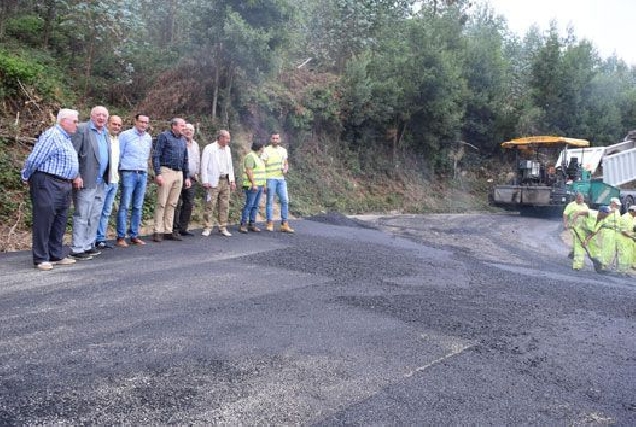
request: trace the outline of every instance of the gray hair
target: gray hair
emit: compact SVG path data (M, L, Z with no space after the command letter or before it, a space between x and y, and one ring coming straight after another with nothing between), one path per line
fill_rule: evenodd
M189 123L188 123L184 126L188 129L194 131L195 129L194 125Z
M103 110L106 115L107 119L109 115L108 109L106 107L100 106L96 106L91 109L90 116L93 117L93 115L98 113L101 110Z
M179 123L184 121L184 119L180 118L173 118L170 123L171 127L178 125Z
M57 115L56 122L58 124L60 124L63 119L74 119L72 120L78 119L79 114L77 110L65 108L61 108L63 109L60 109Z

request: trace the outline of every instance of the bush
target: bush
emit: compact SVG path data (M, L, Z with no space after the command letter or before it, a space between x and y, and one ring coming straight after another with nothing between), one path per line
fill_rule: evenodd
M42 45L42 31L44 27L44 21L41 17L33 15L24 15L15 18L9 19L6 24L6 31L7 35L21 41L26 43L32 47L37 47Z

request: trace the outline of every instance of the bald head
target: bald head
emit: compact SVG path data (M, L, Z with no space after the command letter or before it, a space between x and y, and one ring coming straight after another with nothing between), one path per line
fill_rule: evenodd
M118 116L114 115L109 117L108 124L108 130L110 135L114 135L115 136L119 134L121 130L122 123L122 119Z

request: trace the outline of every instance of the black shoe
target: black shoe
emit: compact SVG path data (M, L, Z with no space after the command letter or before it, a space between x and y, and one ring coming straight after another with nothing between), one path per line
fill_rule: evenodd
M101 249L113 249L113 245L108 243L104 241L105 242L99 242L95 244L96 248Z
M92 256L96 256L101 254L101 251L97 250L96 248L92 248L88 250L83 251L85 252L84 253Z
M179 233L175 231L171 234L166 234L165 236L166 240L178 241L182 241L183 240Z
M182 236L187 236L191 237L196 235L195 234L191 232L186 230L187 231L179 231L179 234Z
M69 256L77 260L91 260L93 257L91 255L84 252L85 253L71 253Z

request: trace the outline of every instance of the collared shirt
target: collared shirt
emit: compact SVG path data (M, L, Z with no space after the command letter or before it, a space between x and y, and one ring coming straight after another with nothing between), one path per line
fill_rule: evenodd
M230 153L230 149L228 145L223 146L222 148L219 144L218 151L218 156L219 172L221 176L224 175L229 174L231 167L230 161L231 157Z
M98 150L99 168L96 181L100 185L103 181L103 177L108 167L108 159L109 161L108 151L107 132L105 128L98 130L92 120L90 120L89 125L91 132L95 132L98 145Z
M64 179L73 179L77 177L79 173L79 165L77 153L73 147L70 136L67 132L62 129L60 125L55 125L43 133L39 138L32 151L26 160L24 169L21 172L22 179L26 181L29 180L32 174L37 171L48 173Z
M191 139L191 142L187 143L188 157L189 164L188 165L189 174L190 178L194 178L196 175L200 173L200 160L201 162L200 148L197 142Z
M109 182L112 184L117 184L119 181L119 174L118 170L120 153L119 144L119 140L118 135L110 135L111 147L111 163L109 173Z
M146 132L140 132L134 127L119 134L119 148L120 152L119 159L119 170L124 171L148 171L148 160L150 156L150 152L152 147L152 137Z
M185 138L181 135L177 137L171 130L160 133L153 151L153 165L155 176L159 176L161 166L167 167L177 171L183 171L184 180L189 177L188 165L189 161Z

